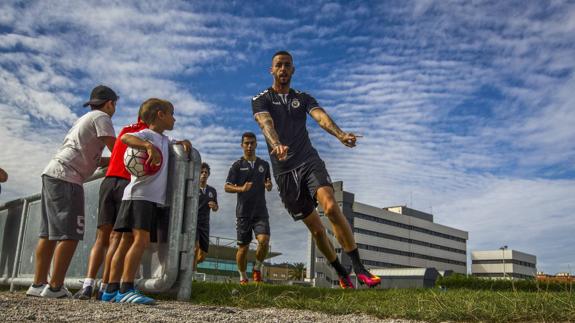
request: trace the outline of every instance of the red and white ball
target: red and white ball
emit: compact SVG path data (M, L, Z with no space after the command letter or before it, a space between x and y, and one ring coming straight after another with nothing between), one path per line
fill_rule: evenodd
M131 175L138 177L149 175L153 175L159 171L163 162L163 157L159 149L155 148L160 154L161 159L159 164L155 165L146 162L149 156L146 150L137 148L128 147L124 154L124 162L126 169Z

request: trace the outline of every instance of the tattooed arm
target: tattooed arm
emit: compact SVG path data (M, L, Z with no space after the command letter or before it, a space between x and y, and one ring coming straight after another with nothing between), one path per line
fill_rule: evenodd
M264 112L262 113L258 113L255 115L255 119L259 125L266 140L272 148L271 154L275 154L279 160L284 160L287 158L287 154L289 147L281 144L279 137L274 127L273 119L269 113Z
M323 129L334 136L347 147L354 147L356 144L356 136L352 133L347 133L341 130L337 125L325 111L322 107L316 107L309 112L312 117L320 126Z

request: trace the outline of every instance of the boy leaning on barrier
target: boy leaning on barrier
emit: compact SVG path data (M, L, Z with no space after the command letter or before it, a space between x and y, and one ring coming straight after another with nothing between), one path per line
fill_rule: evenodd
M95 281L96 276L103 262L104 266L100 288L97 294L97 299L101 299L101 295L105 290L109 281L111 260L119 244L122 234L121 232L112 231L117 217L125 188L130 181L131 174L126 170L123 159L127 146L121 140L122 134L138 132L148 127L141 119L141 108L138 117L137 123L125 126L120 132L115 142L113 150L110 157L110 162L105 177L100 186L99 195L98 220L97 226L96 239L90 253L86 278L84 279L83 286L74 296L74 298L84 300L90 299L94 291ZM131 232L126 232L125 235L131 235Z
M173 105L168 101L155 98L150 98L142 104L142 120L150 127L136 133L124 134L121 139L123 143L133 148L145 149L149 156L148 162L153 165L161 164L158 173L139 177L132 176L130 182L125 188L119 213L114 226L114 231L125 232L133 232L133 242L125 240L123 236L116 252L113 257L111 266L110 281L102 297L102 301L125 303L154 304L155 300L142 294L135 289L135 276L141 262L142 256L150 241L150 233L161 211L160 206L165 206L168 174L169 156L169 143L182 144L185 151L191 150L191 144L188 140L180 141L173 140L164 135L164 131L172 130L175 122ZM122 274L120 281L116 280L121 267ZM123 263L123 268L119 265Z
M71 293L63 286L66 273L79 241L83 239L84 229L84 199L83 184L94 172L98 166L105 166L108 160L100 157L105 146L111 151L113 150L115 135L111 119L116 109L116 103L119 98L113 90L101 84L92 90L89 101L83 105L91 107L91 111L79 118L74 124L67 134L62 145L42 173L41 210L41 226L39 238L35 253L35 269L34 282L29 288L25 295L52 298L66 298L71 297ZM48 282L48 274L53 263L50 280Z

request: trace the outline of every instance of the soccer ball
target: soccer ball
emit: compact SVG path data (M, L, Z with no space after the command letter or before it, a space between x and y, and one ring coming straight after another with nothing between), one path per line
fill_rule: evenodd
M152 175L159 171L163 162L163 157L160 150L156 148L156 149L160 154L160 162L158 165L154 165L146 163L146 161L149 157L147 151L143 149L128 147L124 154L124 163L127 171L134 176L139 177L148 175Z

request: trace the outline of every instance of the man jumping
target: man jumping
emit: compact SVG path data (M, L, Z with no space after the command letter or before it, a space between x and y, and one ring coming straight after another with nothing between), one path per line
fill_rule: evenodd
M372 287L380 284L380 278L369 273L362 264L357 246L350 226L335 199L332 184L324 163L310 141L306 126L307 113L326 131L337 138L341 143L350 148L356 146L356 135L342 131L311 95L290 88L291 78L295 71L291 54L285 51L279 51L273 55L270 71L273 77L273 85L252 99L252 108L254 117L266 138L274 175L284 205L294 220L302 220L306 225L313 236L317 246L336 271L342 288L354 288L347 271L341 264L317 212L315 208L318 201L332 225L335 236L352 261L354 271L360 283Z

